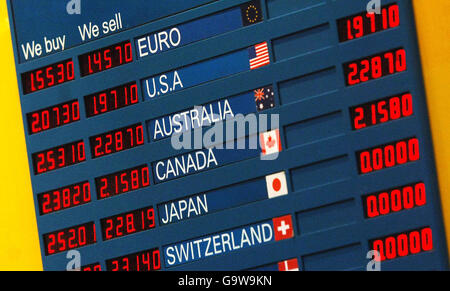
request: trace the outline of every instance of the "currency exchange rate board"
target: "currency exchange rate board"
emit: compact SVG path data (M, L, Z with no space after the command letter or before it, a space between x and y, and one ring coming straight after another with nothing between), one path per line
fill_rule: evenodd
M444 270L448 268L447 250L412 5L410 0L385 0L375 11L366 12L367 1L329 0L204 0L128 1L8 0L9 13L43 265L45 270L65 270L71 256L79 254L82 270L137 271L173 270L365 270L369 263L380 262L382 270ZM373 249L378 256L368 254Z

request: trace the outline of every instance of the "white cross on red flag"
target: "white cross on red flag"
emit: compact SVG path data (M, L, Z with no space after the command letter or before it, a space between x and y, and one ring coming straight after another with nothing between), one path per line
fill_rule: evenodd
M299 271L299 267L298 260L295 258L293 259L282 261L278 263L278 267L279 271Z
M292 219L292 215L287 215L285 216L280 217L276 218L273 218L273 225L274 231L275 241L278 241L288 239L293 237L294 235Z

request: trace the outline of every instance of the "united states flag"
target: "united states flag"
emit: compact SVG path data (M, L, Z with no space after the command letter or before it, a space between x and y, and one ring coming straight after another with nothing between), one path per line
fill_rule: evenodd
M259 68L266 65L270 64L270 60L267 42L263 42L252 47L249 50L250 68L251 70Z

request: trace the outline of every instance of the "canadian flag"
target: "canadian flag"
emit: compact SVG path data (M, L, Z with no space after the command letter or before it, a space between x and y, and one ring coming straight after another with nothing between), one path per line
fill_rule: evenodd
M299 269L298 260L295 258L293 259L282 261L278 263L278 267L279 271L299 271Z
M285 216L280 217L276 218L273 218L273 225L275 237L275 241L278 241L288 239L293 237L294 235L292 219L291 215L287 215Z
M281 172L266 176L266 183L268 195L269 200L270 199L275 198L281 196L287 195L288 193L287 183L286 180L286 176L284 171Z
M263 155L268 155L280 152L282 151L281 141L280 137L280 133L279 129L275 129L277 130L274 130L263 133L260 134L260 142Z

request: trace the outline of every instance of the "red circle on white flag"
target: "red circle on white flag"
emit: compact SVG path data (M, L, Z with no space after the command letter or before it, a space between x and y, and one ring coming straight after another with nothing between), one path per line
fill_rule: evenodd
M272 183L272 187L274 191L275 190L277 193L281 188L281 181L277 178L275 178Z

